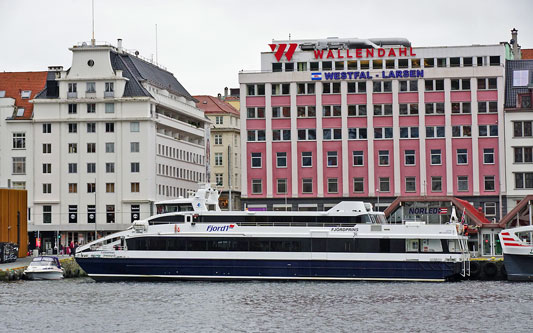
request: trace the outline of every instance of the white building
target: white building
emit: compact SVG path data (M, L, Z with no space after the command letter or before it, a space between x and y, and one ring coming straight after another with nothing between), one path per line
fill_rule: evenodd
M33 162L27 166L26 182L34 185L34 192L28 199L31 215L28 231L39 231L46 249L54 247L59 235L63 246L73 241L86 242L92 240L96 232L100 235L127 228L134 220L154 214L154 202L163 199L182 196L197 188L197 183L206 181L205 148L206 126L209 122L195 105L195 100L170 72L122 49L120 39L117 46L80 44L69 49L73 52L72 66L67 71L60 67L50 67L45 89L35 97L31 128L26 139L33 148Z

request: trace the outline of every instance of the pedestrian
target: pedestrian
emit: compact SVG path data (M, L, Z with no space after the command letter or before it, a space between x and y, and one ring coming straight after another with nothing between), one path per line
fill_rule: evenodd
M75 255L77 247L78 247L78 242L75 242L73 250L73 255Z
M68 254L73 255L74 253L74 241L71 241L69 247L70 253Z

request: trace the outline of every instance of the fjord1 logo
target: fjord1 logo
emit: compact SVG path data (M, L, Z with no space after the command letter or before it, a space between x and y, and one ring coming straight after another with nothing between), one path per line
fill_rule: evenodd
M270 47L273 52L277 49L276 53L275 54L275 58L279 61L280 61L284 53L287 60L290 61L298 45L297 43L291 43L289 44L269 44ZM288 49L285 53L285 51L287 48L288 45Z

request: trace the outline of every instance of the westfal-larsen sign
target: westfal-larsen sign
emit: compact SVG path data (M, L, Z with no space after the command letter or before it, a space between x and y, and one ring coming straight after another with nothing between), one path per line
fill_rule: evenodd
M416 56L411 47L398 47L396 48L381 48L373 49L375 48L361 49L337 49L333 50L329 49L323 50L313 50L314 59L345 59L378 58L407 57L411 57ZM288 62L290 61L298 46L297 43L283 44L269 44L272 51L276 53L274 55L278 63L282 58L284 54Z

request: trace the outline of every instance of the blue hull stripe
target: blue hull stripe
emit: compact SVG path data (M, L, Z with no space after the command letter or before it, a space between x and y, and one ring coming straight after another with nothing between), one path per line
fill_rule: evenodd
M240 279L284 279L357 279L420 280L445 280L453 277L460 272L461 264L449 262L409 262L387 261L337 261L315 260L268 260L210 259L149 259L117 258L75 258L79 265L93 278L109 279L113 276L125 278L150 277L163 278L167 276L171 279L198 279L202 278L223 279L231 278Z

